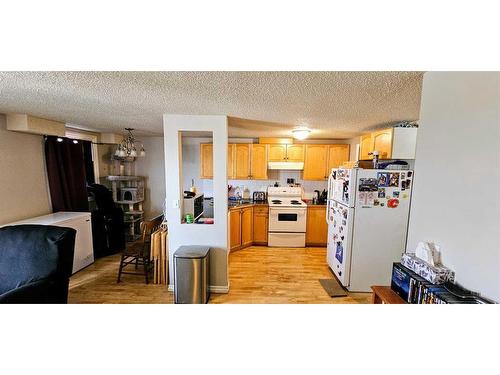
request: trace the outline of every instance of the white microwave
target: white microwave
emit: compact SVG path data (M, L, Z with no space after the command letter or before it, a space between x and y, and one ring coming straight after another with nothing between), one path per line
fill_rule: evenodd
M199 218L203 215L203 210L204 196L203 194L197 194L193 197L185 197L183 200L183 218L185 218L186 214L191 214L195 222Z

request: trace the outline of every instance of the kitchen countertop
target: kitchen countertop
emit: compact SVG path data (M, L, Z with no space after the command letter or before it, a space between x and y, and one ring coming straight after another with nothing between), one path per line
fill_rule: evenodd
M228 200L228 210L232 209L241 208L249 206L268 206L268 205L267 201L261 202L262 201L257 201L255 202L251 200ZM311 200L304 200L304 201L308 206L319 207L326 207L326 203L317 204L313 204Z
M314 203L313 205L312 200L304 200L305 203L309 206L326 206L326 203Z
M249 206L268 206L268 205L267 201L261 202L263 201L243 200L228 200L228 208L229 210L235 208L241 208Z

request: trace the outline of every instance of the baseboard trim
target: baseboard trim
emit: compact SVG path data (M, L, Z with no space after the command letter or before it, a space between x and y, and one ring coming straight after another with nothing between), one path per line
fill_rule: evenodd
M227 294L229 291L229 285L225 285L227 286L209 286L209 288L210 292L223 294Z
M229 291L229 285L224 286L220 286L212 285L213 286L209 286L209 288L210 292L223 294L227 294ZM174 286L173 284L169 284L168 287L168 291L173 292L174 290Z

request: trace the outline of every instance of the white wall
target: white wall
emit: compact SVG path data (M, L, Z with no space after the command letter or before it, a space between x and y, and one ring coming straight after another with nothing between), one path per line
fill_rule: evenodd
M165 199L165 164L164 141L163 137L140 137L146 151L146 156L143 158L137 158L135 165L135 169L136 175L146 177L144 209L146 218L152 218L162 213Z
M213 291L227 291L229 286L227 266L228 262L228 218L227 195L227 116L199 116L177 115L164 115L164 134L166 189L167 216L169 231L170 273L170 285L173 281L173 273L172 262L174 253L181 245L209 245L212 249L210 255L210 284ZM214 225L181 224L181 206L176 207L175 202L182 201L183 182L182 169L182 159L180 131L213 131L214 155Z
M348 142L350 145L350 161L357 161L359 155L357 151L358 148L360 143L360 136L358 136L348 140Z
M443 263L455 271L458 283L500 303L500 73L476 72L472 73L456 72L431 72L424 75L421 109L417 142L414 184L407 251L413 251L419 241L431 241L441 246Z
M0 113L0 224L6 223L50 213L51 211L45 165L43 136L26 134L6 130L6 116Z

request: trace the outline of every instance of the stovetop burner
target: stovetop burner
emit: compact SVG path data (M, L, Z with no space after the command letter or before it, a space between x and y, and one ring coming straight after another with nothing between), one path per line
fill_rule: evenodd
M274 204L280 204L283 202L280 200L272 200L271 202Z
M300 202L296 200L291 200L291 202L289 202L293 205L301 205L301 202Z

